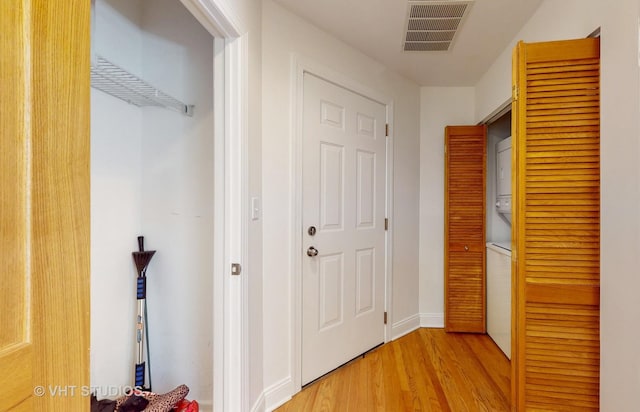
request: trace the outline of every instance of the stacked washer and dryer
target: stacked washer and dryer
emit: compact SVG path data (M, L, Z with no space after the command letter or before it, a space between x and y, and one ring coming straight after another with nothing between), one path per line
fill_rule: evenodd
M511 241L506 241L487 242L486 249L487 303L487 332L509 359L511 359ZM511 218L511 136L496 143L496 210L501 218L510 224Z

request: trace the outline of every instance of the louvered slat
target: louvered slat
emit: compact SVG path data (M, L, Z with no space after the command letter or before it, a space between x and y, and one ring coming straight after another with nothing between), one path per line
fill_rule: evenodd
M516 303L513 388L514 410L597 411L599 404L599 304L600 232L599 43L597 39L582 40L531 44L520 43L514 53L514 86L519 95L513 106L514 119L514 203L513 224Z
M445 329L450 332L475 332L484 333L486 329L485 268L485 194L486 128L482 126L448 126L445 131L446 162L445 193Z

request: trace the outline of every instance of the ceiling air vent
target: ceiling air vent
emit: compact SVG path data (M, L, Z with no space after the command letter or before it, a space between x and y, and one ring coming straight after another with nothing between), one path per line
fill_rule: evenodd
M472 1L408 1L406 32L403 41L403 51L449 51L456 37L461 24L471 8Z

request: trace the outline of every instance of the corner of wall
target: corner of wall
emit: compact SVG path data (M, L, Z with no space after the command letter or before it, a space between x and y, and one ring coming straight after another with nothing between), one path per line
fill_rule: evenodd
M444 313L420 313L420 327L427 328L444 328Z
M444 128L448 125L465 125L474 124L475 87L422 87L420 91L420 179L419 266L419 299L420 325L430 327L443 327L444 293L444 169L445 165L444 154Z
M213 412L213 402L210 400L204 401L198 400L199 411L202 412Z
M266 388L260 398L263 398L262 404L264 405L264 410L270 412L274 410L288 401L289 401L296 392L295 386L291 376L288 376L283 379ZM260 407L259 402L257 402L252 411L258 411L257 407Z
M419 328L420 328L420 317L417 313L408 317L397 322L394 322L392 326L391 340L395 340Z
M263 391L256 400L250 410L252 412L262 412L266 410L265 401L265 396Z

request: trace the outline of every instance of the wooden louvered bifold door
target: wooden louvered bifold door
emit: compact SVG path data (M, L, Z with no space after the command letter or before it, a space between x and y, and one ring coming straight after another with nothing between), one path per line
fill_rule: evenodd
M486 126L448 126L445 130L445 326L446 332L467 332L486 333L485 234L486 141Z
M514 53L513 158L514 162L513 265L515 276L515 334L512 382L514 411L597 411L599 406L599 245L600 183L599 152L599 39L583 39L579 40L517 45Z

